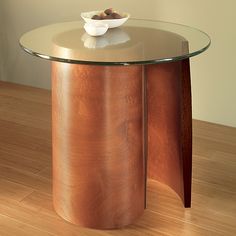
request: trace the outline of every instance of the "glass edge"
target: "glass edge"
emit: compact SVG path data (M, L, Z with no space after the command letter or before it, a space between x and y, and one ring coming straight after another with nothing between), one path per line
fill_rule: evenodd
M161 59L142 61L138 61L118 62L110 62L86 61L70 59L65 59L57 57L50 56L39 53L37 53L23 46L19 40L19 43L20 47L27 53L29 54L40 58L43 59L65 63L76 64L94 65L103 66L117 66L140 65L157 64L162 63L173 62L182 60L196 56L202 53L207 50L210 46L211 44L211 40L209 36L204 32L202 32L208 36L209 42L206 46L199 50L192 53L181 56L179 56L171 58L165 58Z

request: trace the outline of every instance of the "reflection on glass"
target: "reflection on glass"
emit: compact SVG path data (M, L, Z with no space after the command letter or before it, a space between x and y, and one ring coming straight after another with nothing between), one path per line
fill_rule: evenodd
M81 40L83 41L84 45L84 47L92 49L101 48L102 48L113 45L121 44L126 42L130 40L130 38L129 36L124 29L120 28L116 28L112 29L109 29L105 35L98 37L93 37L85 33L82 35Z
M125 60L134 61L138 58L143 58L144 49L144 45L142 41L135 39L129 35L130 31L129 27L127 28L120 28L110 29L105 35L97 37L93 37L85 33L83 29L76 29L68 31L55 35L52 41L53 43L53 55L56 55L56 57L65 58L69 58L72 60L76 60L79 58L84 61L94 61L92 62L107 61L111 62L122 61L125 56Z

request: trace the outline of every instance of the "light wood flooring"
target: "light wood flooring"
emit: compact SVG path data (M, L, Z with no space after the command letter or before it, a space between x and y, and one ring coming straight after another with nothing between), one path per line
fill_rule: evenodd
M184 209L180 200L174 192L167 187L157 182L148 181L148 205L143 216L135 224L120 230L113 230L101 231L82 228L69 223L57 216L52 207L51 182L51 114L50 91L7 83L0 81L0 236L76 236L80 235L85 236L95 235L100 236L118 235L127 236L138 236L153 235L164 236L232 236L236 235L236 129L200 121L194 121L193 158L193 196L191 209Z

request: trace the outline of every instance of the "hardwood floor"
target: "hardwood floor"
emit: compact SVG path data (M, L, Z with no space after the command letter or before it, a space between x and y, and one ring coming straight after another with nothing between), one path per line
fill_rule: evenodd
M96 235L101 236L116 235L140 236L146 235L185 236L232 236L236 235L236 128L228 127L195 120L193 124L193 196L191 209L184 209L180 200L174 192L167 187L155 181L148 181L148 205L143 216L133 225L119 230L112 230L100 231L81 228L66 222L54 213L51 198L51 112L50 91L7 83L0 81L0 236L75 236L80 235L87 236Z

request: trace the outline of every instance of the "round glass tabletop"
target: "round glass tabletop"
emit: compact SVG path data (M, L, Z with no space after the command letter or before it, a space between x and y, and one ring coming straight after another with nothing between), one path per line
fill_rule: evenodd
M38 28L23 35L20 40L20 44L25 51L31 54L50 60L70 63L104 65L118 65L141 64L153 64L163 62L180 60L197 55L206 50L210 45L210 39L208 35L200 30L183 25L158 21L145 20L129 19L124 25L118 28L109 29L105 35L96 37L90 36L86 33L83 27L84 23L83 21L59 23Z

